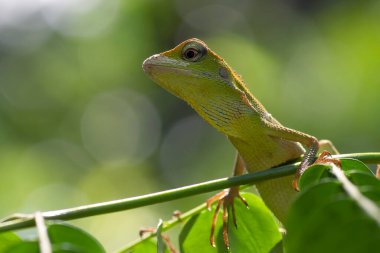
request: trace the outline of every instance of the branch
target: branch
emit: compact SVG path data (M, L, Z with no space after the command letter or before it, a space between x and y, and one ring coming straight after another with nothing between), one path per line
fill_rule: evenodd
M81 206L72 208L50 211L42 212L42 216L47 220L69 220L126 210L149 205L160 203L204 193L240 185L253 184L262 181L294 174L300 162L296 163L282 166L266 170L234 177L217 179L201 183L164 191L140 196ZM35 225L34 215L28 214L18 214L4 220L0 225L0 232L31 227ZM354 158L362 161L366 163L380 163L380 152L375 152L371 153L358 153L332 156L335 158Z

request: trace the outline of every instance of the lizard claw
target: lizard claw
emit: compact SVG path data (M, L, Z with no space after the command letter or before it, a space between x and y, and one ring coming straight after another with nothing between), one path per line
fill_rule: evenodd
M324 151L320 153L317 159L313 164L324 164L331 163L335 164L338 168L341 168L341 164L340 160L332 158L331 153L327 151ZM301 165L295 176L295 177L293 180L293 188L297 191L299 191L298 183L299 179L302 174L307 168L309 166L305 165L301 164Z
M341 164L340 160L332 158L332 157L331 153L327 151L322 151L315 162L315 164L321 164L332 163L336 165L337 167L341 168Z
M220 208L223 204L222 220L223 218L223 238L225 246L229 249L228 229L227 225L228 217L228 207L231 206L231 213L234 226L237 228L236 216L235 212L234 201L234 197L238 197L248 209L248 204L246 200L240 195L238 186L233 188L227 189L215 195L207 200L207 206L210 211L211 209L211 205L217 201L216 208L213 215L212 222L210 237L210 244L215 248L215 240L214 236L215 232L215 228Z
M228 194L229 189L226 189L216 194L210 198L206 201L206 205L208 210L211 211L211 207L213 203L222 199Z
M292 182L292 186L295 191L299 192L300 190L298 184L299 179L300 175L296 175Z

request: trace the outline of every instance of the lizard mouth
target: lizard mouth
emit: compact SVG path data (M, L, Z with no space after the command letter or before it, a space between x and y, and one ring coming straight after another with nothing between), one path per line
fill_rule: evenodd
M159 64L157 64L147 63L143 65L144 72L153 77L158 73L165 73L169 72L180 75L191 75L193 71L179 67L175 66L171 66Z
M142 66L145 72L149 74L153 70L157 68L174 69L179 69L188 70L185 68L189 65L188 64L181 61L164 56L159 54L155 54L144 61Z
M153 77L159 73L165 73L169 72L173 73L177 75L182 75L191 76L197 78L203 78L201 77L211 78L212 76L210 73L192 69L188 68L189 64L183 61L171 58L158 54L157 54L148 58L144 61L142 66L145 73L152 77Z

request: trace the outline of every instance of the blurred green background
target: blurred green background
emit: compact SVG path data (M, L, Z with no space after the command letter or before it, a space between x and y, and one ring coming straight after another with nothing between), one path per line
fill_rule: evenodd
M228 141L199 118L187 105L163 90L146 77L141 68L142 61L151 55L171 48L180 42L191 37L200 38L225 59L244 79L254 94L280 122L288 126L334 142L341 152L380 151L380 134L379 100L380 90L380 1L253 1L199 0L195 1L123 0L43 0L0 0L0 217L16 212L28 212L63 208L143 194L230 175L235 152ZM88 218L73 222L93 234L111 251L138 237L138 229L143 226L154 226L160 217L168 220L175 209L186 210L204 201L210 194L119 213Z

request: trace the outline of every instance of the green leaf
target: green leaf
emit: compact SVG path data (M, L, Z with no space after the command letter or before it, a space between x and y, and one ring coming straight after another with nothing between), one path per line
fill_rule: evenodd
M39 246L37 241L22 241L24 242L20 242L17 244L12 246L5 251L3 252L8 253L39 253Z
M155 240L151 239L147 240L144 240L136 244L132 247L122 251L119 253L156 253L157 251L157 243Z
M376 252L380 246L379 237L380 239L380 230L377 224L365 214L362 211L351 199L341 199L309 211L307 216L299 216L290 218L287 226L288 232L286 239L286 246L287 252L305 252L305 248L310 253L325 252L323 253L336 252L354 253L361 252ZM310 206L311 209L316 206Z
M322 178L327 178L325 177L329 176L329 171L330 167L331 166L327 165L316 164L311 166L304 172L302 176L299 180L298 185L301 191L305 188L312 185L319 183Z
M346 172L356 171L360 171L366 174L374 176L374 175L370 169L362 162L358 160L349 158L340 159L342 170L344 170Z
M305 191L301 191L292 206L291 206L287 220L287 225L286 227L289 233L289 228L292 232L292 234L287 233L288 237L300 238L303 234L303 229L295 229L293 232L291 227L296 226L300 222L299 227L303 226L307 220L315 218L310 214L318 213L320 208L328 204L333 202L339 194L342 194L341 184L335 180L333 181L326 181L319 184L313 187L309 188Z
M366 173L364 173L360 171L351 171L347 173L348 178L356 185L359 186L372 186L379 189L380 191L380 182L374 175L370 175Z
M54 252L72 252L85 253L89 252L94 253L105 253L104 249L98 241L92 236L88 233L74 226L67 224L54 224L49 226L48 227L48 234L50 239L53 246Z
M2 253L6 252L7 249L14 245L15 245L22 241L21 240L15 233L11 232L8 232L4 233L0 233L0 253Z
M156 229L157 233L156 238L158 240L150 239L146 239L148 240L142 239L141 241L119 251L119 253L169 253L169 250L167 246L163 237L162 231L163 225L163 221L160 219Z
M269 253L284 253L284 251L283 240L280 241L271 249Z
M361 192L368 198L377 203L378 206L380 206L380 191L378 187L369 186L365 186L360 188Z
M301 191L306 187L314 185L327 178L331 178L333 176L329 172L331 167L327 164L316 164L311 166L305 171L300 179L298 184ZM373 178L368 180L376 179L371 171L365 164L360 161L355 159L346 158L344 159L340 159L342 169L345 173L348 176L354 173L361 173L372 177ZM380 182L378 181L378 182L380 186Z
M234 227L231 215L229 217L228 229L229 233L230 252L269 252L282 238L272 214L259 197L251 193L243 193L242 195L247 201L249 205L249 210L239 199L235 199L235 208L237 220L237 228ZM183 228L180 234L180 239L181 253L193 252L195 248L197 252L215 252L215 249L211 246L209 241L211 225L214 208L212 212L204 211L198 215L190 219ZM228 252L222 238L222 226L221 217L219 217L216 227L216 246L218 252Z
M162 229L163 223L162 219L160 219L157 228L157 253L165 253L166 247L165 241L164 240L162 236Z
M380 199L380 193L379 182L374 176L372 172L361 162L351 159L341 159L342 169L345 174L355 185L344 179L344 175L336 178L318 171L312 171L314 165L306 171L308 174L306 179L302 179L302 175L300 181L305 181L301 192L291 207L286 225L287 231L287 236L285 242L286 252L322 252L326 253L333 252L345 252L349 253L364 252L376 252L380 247L380 229L377 217L378 210L374 202L370 203L372 199L376 201ZM316 184L317 180L313 182L310 178L315 173L319 178L320 183ZM369 199L364 198L369 195ZM359 193L362 192L364 196Z
M190 218L182 229L179 236L179 240L181 251L182 253L191 252L196 249L200 252L206 253L211 252L215 253L215 250L210 244L209 240L211 228L211 224L213 213L216 210L214 205L211 211L205 210L201 212L201 213ZM218 246L223 244L223 240L220 234L216 233L216 239L219 253L224 252L228 252L224 246L220 247ZM221 227L221 222L219 218L216 225L215 231L219 231Z

